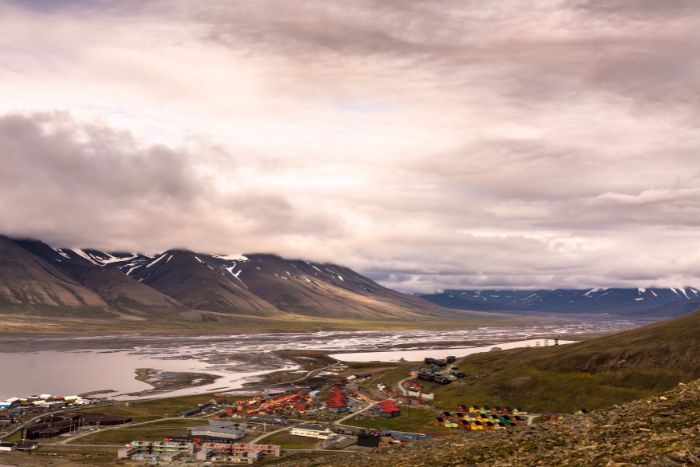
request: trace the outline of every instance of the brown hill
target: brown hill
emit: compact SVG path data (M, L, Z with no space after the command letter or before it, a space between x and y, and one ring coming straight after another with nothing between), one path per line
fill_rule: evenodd
M35 256L42 259L47 264L100 296L106 306L115 311L131 314L149 316L182 311L188 309L172 298L156 290L126 276L118 270L103 267L95 258L91 250L78 250L54 249L42 242L34 240L15 240L14 243Z
M342 318L365 319L413 319L433 316L443 318L458 317L459 313L438 307L424 300L388 289L346 267L333 264L322 264L299 260L287 260L275 255L253 254L245 256L248 260L240 263L239 267L241 279L252 292L281 310L303 315Z
M0 309L5 313L16 313L29 310L53 309L56 313L101 314L109 307L101 296L38 257L31 254L6 237L0 236Z
M131 271L129 277L165 294L193 309L229 313L235 313L259 316L273 316L281 314L273 305L251 292L242 281L226 268L235 267L235 261L220 260L211 256L183 250L171 250L151 258L145 258L138 261L132 261L120 266L121 271Z

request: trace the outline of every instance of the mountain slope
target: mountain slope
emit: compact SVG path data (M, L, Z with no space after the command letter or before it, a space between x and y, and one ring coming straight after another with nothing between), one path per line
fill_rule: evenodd
M193 309L229 313L236 313L260 316L272 316L281 314L273 305L249 291L246 285L237 277L238 271L234 272L239 260L229 260L183 250L169 250L152 258L146 257L132 259L126 262L114 263L111 267L116 267L132 278L169 296Z
M439 293L420 296L438 305L455 309L489 311L524 312L585 313L603 313L634 316L674 317L682 315L700 307L700 291L691 287L684 288L644 288L626 289L614 288L596 289L516 290L449 290Z
M239 269L241 279L253 293L282 310L299 314L313 316L349 317L361 319L397 319L433 316L445 318L450 317L451 313L426 301L388 289L348 268L332 264L323 264L297 260L287 260L275 255L253 254L246 255L247 261L240 263Z
M471 379L463 388L464 394L460 397L444 388L435 389L442 407L453 408L459 398L469 402L502 405L518 405L534 410L561 411L570 412L580 407L598 408L667 390L679 382L700 378L700 310L685 316L574 344L531 349L518 349L473 355L462 360L459 366L468 373L480 377Z
M109 264L108 268L118 268L130 277L158 290L195 309L222 312L273 316L286 313L323 318L388 320L400 318L459 317L459 314L436 306L426 301L385 288L348 268L336 265L313 263L301 260L287 260L275 255L263 254L251 254L231 256L211 255L182 250L171 250L153 257L139 257Z
M648 465L668 466L700 464L700 381L696 380L679 386L662 395L559 421L505 431L466 432L461 435L454 434L450 437L396 447L382 448L374 452L347 456L334 456L333 465L339 467L390 465L395 466L464 466L469 465L524 466L540 465L549 466L569 465L573 466ZM282 460L278 465L328 466L328 457L319 457L314 459Z
M177 249L151 256L125 252L106 252L94 249L54 248L38 240L15 240L5 238L4 242L16 257L12 265L9 261L12 255L6 254L2 273L6 279L0 282L5 297L0 307L13 301L16 309L29 306L49 317L56 315L58 308L93 306L124 319L136 320L145 318L174 324L181 321L216 323L223 319L229 326L237 323L250 328L256 320L262 320L265 328L292 329L292 320L302 327L315 325L347 328L371 326L365 322L386 323L399 322L403 325L413 322L434 323L458 321L464 323L485 324L495 322L489 316L477 313L467 314L442 308L424 300L388 289L344 266L285 259L275 255L259 254L244 256L212 255ZM37 296L49 279L29 275L21 287L17 279L23 277L19 266L24 263L40 267L39 271L49 271L61 285L60 291L65 295L66 289L78 291L84 296L81 301L62 299L41 299L21 293L31 282Z
M9 238L0 236L0 309L6 312L22 310L35 312L49 308L53 309L58 313L71 312L102 315L108 307L107 303L96 293L40 258L26 251Z
M121 256L115 256L94 250L66 249L54 249L42 242L35 240L14 240L17 245L36 256L41 258L63 273L99 295L110 308L116 311L139 315L161 315L185 310L187 308L175 300L151 288L131 279L116 269L105 268L104 265L128 260L137 256L128 254Z

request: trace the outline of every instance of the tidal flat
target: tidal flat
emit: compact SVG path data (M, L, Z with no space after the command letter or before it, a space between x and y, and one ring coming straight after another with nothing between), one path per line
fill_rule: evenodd
M43 393L66 395L102 391L101 396L121 400L179 396L236 390L263 382L288 381L319 365L318 355L390 352L391 359L420 360L427 349L442 353L452 350L476 347L488 348L510 342L543 339L575 340L634 327L640 323L629 320L573 320L568 323L514 327L488 327L449 331L427 330L401 331L323 331L308 333L282 333L194 335L120 333L102 334L0 334L0 364L11 378L4 378L0 385L0 399ZM356 359L364 361L382 360L380 353L373 357L356 355ZM307 358L298 352L316 352ZM343 360L353 361L352 356L344 355Z

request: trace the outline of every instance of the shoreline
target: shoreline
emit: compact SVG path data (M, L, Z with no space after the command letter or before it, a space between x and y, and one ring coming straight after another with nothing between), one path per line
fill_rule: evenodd
M248 333L228 334L220 332L213 335L200 333L183 335L166 333L96 333L87 335L79 333L48 334L0 333L0 356L47 351L57 354L66 353L83 361L77 354L94 354L102 361L100 355L127 353L129 358L144 359L123 378L144 383L144 389L127 389L126 379L103 380L115 389L111 399L134 400L260 389L305 381L314 370L337 363L337 354L369 354L379 351L378 356L418 353L455 354L460 349L481 347L485 349L527 339L584 340L600 334L635 326L631 321L600 323L574 323L570 325L486 327L462 330L452 329L452 334L443 331L423 330L390 332L381 330L266 333L255 334L269 337L257 339ZM59 388L47 383L45 392L83 391L105 387ZM344 358L344 364L388 360L384 358ZM174 364L175 361L192 361L192 365ZM18 384L13 392L21 392L24 384ZM93 386L92 379L85 379L85 386ZM417 362L423 359L421 355L410 360ZM399 361L399 355L387 361ZM43 355L30 358L45 360ZM171 362L161 366L158 362Z

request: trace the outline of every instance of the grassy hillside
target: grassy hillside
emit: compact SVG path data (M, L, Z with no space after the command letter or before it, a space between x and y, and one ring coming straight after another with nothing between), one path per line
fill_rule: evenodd
M700 461L700 380L677 387L662 396L649 398L581 416L574 416L562 421L508 431L456 432L450 437L396 447L386 447L370 453L356 454L333 458L333 466L340 467L378 466L462 466L471 465L508 466L555 466L656 465L660 466L695 465ZM278 465L328 466L328 458L317 457L312 459L296 459L282 460Z
M481 404L522 406L534 411L555 411L570 412L582 408L592 409L604 407L667 390L680 382L700 378L700 310L687 316L575 344L544 348L514 350L473 355L459 362L460 367L472 376L465 381L435 388L438 406L451 410L461 402Z

